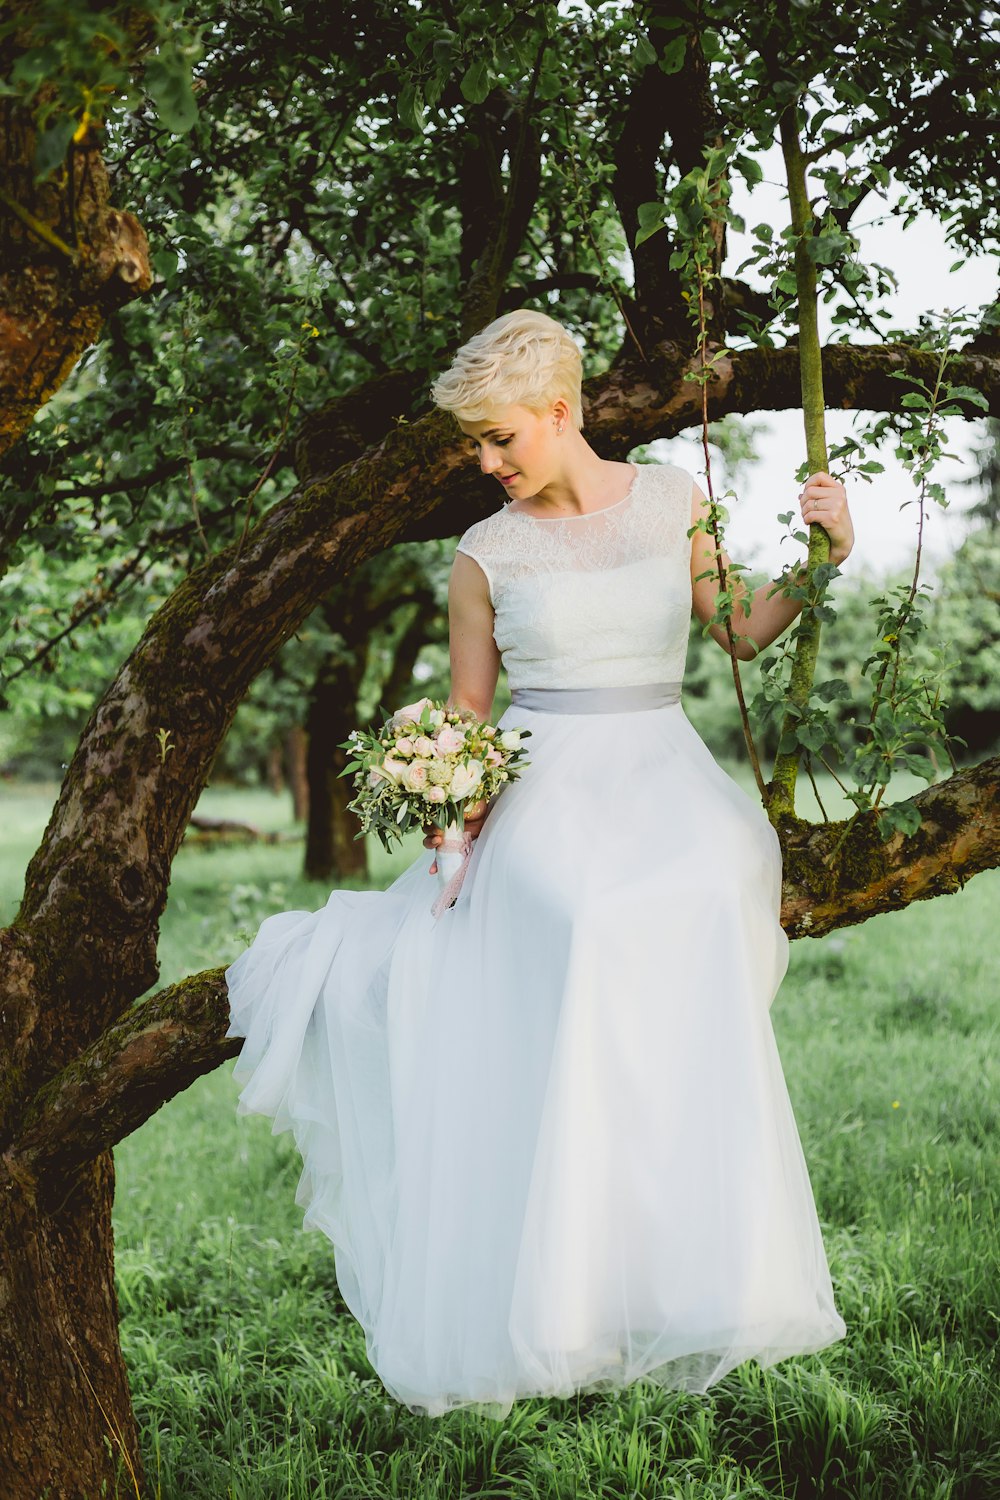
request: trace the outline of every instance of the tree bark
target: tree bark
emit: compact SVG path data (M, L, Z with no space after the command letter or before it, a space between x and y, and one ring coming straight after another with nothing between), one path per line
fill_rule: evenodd
M340 746L355 726L357 687L352 671L329 664L320 670L312 694L307 725L308 742L307 759L309 802L305 864L306 877L317 880L367 878L368 871L366 840L354 838L360 827L357 816L346 807L354 794L352 783L339 775L350 758Z
M106 170L97 148L87 139L71 146L67 164L71 188L57 187L51 179L36 186L33 180L34 127L10 99L4 101L0 131L0 456L17 441L44 402L60 387L84 351L95 341L105 319L118 308L148 290L152 284L147 236L135 216L111 207Z
M308 815L308 781L306 769L307 739L304 727L297 724L288 729L285 739L285 767L288 784L292 795L293 819L297 822L306 820Z
M63 1202L41 1201L36 1184L5 1172L2 1184L3 1212L0 1216L0 1418L0 1490L5 1500L78 1500L103 1494L140 1495L144 1484L138 1436L118 1333L118 1310L114 1278L112 1212L114 1169L111 1151L103 1151L82 1167L69 1188L60 1180Z

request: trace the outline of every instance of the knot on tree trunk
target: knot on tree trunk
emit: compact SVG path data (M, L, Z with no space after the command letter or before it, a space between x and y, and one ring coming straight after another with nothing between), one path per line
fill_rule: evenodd
M110 207L104 216L103 233L96 239L90 258L84 262L81 274L81 290L91 291L99 296L108 312L149 290L153 280L149 259L148 238L142 226L133 214Z

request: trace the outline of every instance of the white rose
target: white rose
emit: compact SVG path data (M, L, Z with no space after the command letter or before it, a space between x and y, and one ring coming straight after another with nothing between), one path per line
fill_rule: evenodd
M447 799L447 792L443 786L435 785L430 785L424 790L423 795L425 802L441 804Z
M414 752L414 743L412 739L404 736L397 739L395 746L396 754L407 757L412 756Z
M413 740L413 749L415 754L422 757L431 757L434 753L434 742L428 737L424 735L420 735Z
M382 768L385 773L395 781L398 782L407 769L407 763L401 760L397 760L388 755L383 759Z
M501 747L507 750L513 750L519 748L521 743L520 732L517 730L506 730L501 733L500 738Z
M407 789L414 791L422 791L428 783L428 776L427 767L419 762L407 763L402 780Z
M477 765L477 770L473 771L472 766L458 765L453 772L451 783L451 795L456 799L461 799L470 793L479 783L482 773L482 767Z

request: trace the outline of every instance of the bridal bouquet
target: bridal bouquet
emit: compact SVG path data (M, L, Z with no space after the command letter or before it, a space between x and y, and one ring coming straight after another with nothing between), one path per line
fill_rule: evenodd
M413 825L436 824L445 834L436 852L439 894L432 909L437 916L456 899L472 847L472 837L464 832L464 815L478 809L508 781L516 780L527 763L521 742L531 734L523 729L504 730L483 721L470 709L452 708L426 697L395 711L379 728L356 729L340 747L352 752L352 758L339 775L353 774L357 795L348 805L362 822L357 838L369 832L376 833L386 850Z

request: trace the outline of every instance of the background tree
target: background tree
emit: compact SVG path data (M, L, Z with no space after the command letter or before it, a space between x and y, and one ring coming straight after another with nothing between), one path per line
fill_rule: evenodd
M10 452L0 558L22 571L37 552L87 571L108 619L155 569L165 596L93 704L0 951L5 1024L0 1102L0 1233L10 1289L0 1308L0 1432L11 1495L98 1493L125 1464L141 1486L141 1460L117 1338L110 1226L113 1145L169 1097L230 1054L221 967L149 998L171 862L241 699L315 611L338 631L357 571L399 544L451 537L496 505L447 417L428 411L427 379L462 335L508 305L550 306L586 343L587 434L610 457L701 423L687 252L695 242L709 247L704 336L713 361L706 406L711 420L799 403L791 230L754 226L751 279L718 278L731 221L719 184L738 171L752 186L788 101L797 101L816 217L808 245L838 333L822 354L827 402L881 413L914 455L922 448L901 375L933 389L942 361L923 331L887 328L884 272L863 264L850 225L870 193L893 192L896 213L939 212L958 251L977 254L997 246L995 127L997 36L976 5L880 2L860 14L775 2L749 15L737 5L537 6L360 0L353 4L109 7L41 0L13 5L2 22L5 318L0 326L0 407ZM950 889L999 861L996 760L959 771L911 800L919 827L886 829L861 808L848 827L782 817L787 930L816 933ZM949 353L950 406L972 419L997 410L997 307ZM13 637L14 670L49 645ZM128 224L133 260L105 247Z

